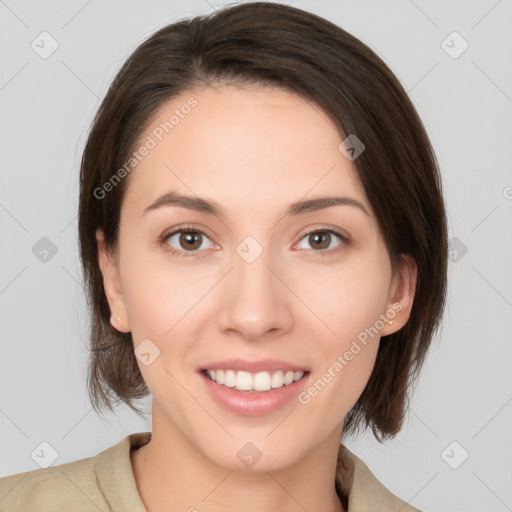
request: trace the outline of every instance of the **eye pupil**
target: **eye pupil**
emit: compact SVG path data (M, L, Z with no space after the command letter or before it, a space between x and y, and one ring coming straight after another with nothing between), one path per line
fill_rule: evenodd
M326 249L329 247L331 240L331 236L329 232L323 231L319 231L309 235L311 246L318 249ZM323 243L321 242L323 238Z
M195 250L201 246L201 234L192 232L183 232L180 237L180 242L181 246L188 250Z

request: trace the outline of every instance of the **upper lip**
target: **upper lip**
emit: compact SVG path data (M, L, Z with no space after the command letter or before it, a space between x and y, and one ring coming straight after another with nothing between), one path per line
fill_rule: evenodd
M291 363L275 359L267 359L255 361L248 361L240 359L227 359L225 360L208 363L201 367L200 370L225 370L229 369L237 371L245 371L251 373L255 373L265 371L275 371L279 370L288 371L308 371L308 369L303 366L296 365Z

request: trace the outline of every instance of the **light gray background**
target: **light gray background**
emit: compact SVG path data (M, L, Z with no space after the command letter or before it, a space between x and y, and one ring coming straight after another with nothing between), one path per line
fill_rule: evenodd
M365 460L377 477L399 496L426 511L512 511L512 415L511 336L512 288L511 284L512 182L512 67L511 50L512 1L500 0L428 2L424 0L376 1L293 1L292 5L317 13L345 28L371 46L396 73L413 100L431 136L442 170L449 216L450 236L460 239L450 262L449 304L443 328L417 387L408 421L398 438L381 446L369 435L346 443ZM5 475L38 468L30 454L45 440L59 452L54 465L94 455L130 433L151 429L149 418L146 423L124 408L116 414L99 418L91 409L85 386L87 323L77 248L77 209L79 160L89 124L113 76L137 44L160 27L179 18L212 11L228 2L186 1L30 1L0 0L1 74L0 78L1 138L1 176L0 205L1 245L0 288L1 319L0 474ZM42 31L48 31L60 46L48 59L42 59L30 46ZM455 60L440 45L455 30L469 43L469 48ZM42 237L49 237L59 251L44 264L31 250ZM449 39L452 53L461 48L461 41ZM447 464L460 464L466 450L470 457L455 470ZM463 255L461 243L469 250Z

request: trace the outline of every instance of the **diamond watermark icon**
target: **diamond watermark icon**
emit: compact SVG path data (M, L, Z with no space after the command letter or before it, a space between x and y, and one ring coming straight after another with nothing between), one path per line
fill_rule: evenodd
M237 246L236 250L237 254L249 264L253 263L263 252L263 248L257 241L254 237L248 236Z
M458 238L454 236L449 241L449 261L456 263L459 261L467 254L468 250L467 246Z
M47 59L58 49L59 45L57 41L52 35L45 31L42 31L31 43L31 48L43 59Z
M468 42L464 39L462 35L456 31L452 31L441 43L441 48L453 59L457 59L467 50L469 46Z
M469 458L469 453L465 450L463 446L456 441L452 441L441 453L441 458L453 469L457 469Z
M237 457L243 464L249 468L251 468L261 459L262 455L261 451L252 443L248 441L237 453Z
M46 468L53 464L57 459L59 455L56 449L47 441L43 441L33 450L31 454L31 458L42 468Z
M351 134L345 138L338 147L339 150L348 160L353 161L357 159L364 151L365 147L364 143L354 134Z
M138 360L143 364L147 366L151 365L160 355L160 350L156 344L149 339L144 339L135 349L135 354Z
M32 252L42 263L46 263L52 259L54 255L59 251L57 247L48 237L42 237L32 248Z

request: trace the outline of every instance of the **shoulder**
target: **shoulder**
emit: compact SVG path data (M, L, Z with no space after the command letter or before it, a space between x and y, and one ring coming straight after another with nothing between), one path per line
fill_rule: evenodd
M340 445L340 451L338 465L338 469L341 466L340 459L345 460L345 465L351 468L350 474L351 482L348 492L348 512L420 512L419 510L396 496L381 483L373 474L365 463L343 445Z
M138 433L129 435L116 445L110 447L94 456L55 466L30 471L0 478L0 512L89 512L101 510L134 510L144 512L137 490L130 462L130 448L144 440L148 433ZM129 502L131 507L124 507Z
M100 509L104 502L95 481L93 459L87 458L72 462L42 469L38 469L5 477L0 479L0 511L37 511L76 510L85 511L92 510L93 503L97 503Z

